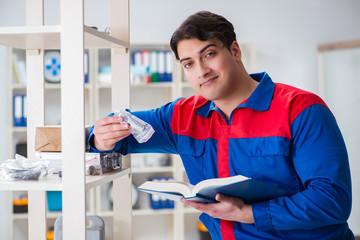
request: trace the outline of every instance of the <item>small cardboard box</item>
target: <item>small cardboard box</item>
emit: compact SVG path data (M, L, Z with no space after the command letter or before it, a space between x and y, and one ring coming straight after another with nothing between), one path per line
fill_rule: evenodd
M35 151L44 152L60 152L61 150L61 127L59 126L48 126L44 127L37 127L36 129L35 142Z
M42 127L36 127L35 144L35 151L42 152L61 152L61 126L46 126ZM85 131L85 143L86 149L88 149L87 142L87 140L91 126L86 126Z

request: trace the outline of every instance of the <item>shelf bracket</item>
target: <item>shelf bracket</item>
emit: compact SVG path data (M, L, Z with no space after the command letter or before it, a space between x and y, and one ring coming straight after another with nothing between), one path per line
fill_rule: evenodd
M112 52L115 54L127 54L129 50L128 48L112 48Z
M41 53L41 49L27 49L26 53L29 55L36 56L40 55Z

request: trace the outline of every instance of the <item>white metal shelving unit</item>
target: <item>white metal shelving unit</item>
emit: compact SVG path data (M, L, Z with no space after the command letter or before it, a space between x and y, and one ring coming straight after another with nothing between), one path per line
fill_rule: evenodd
M14 49L8 46L7 57L8 65L7 74L8 98L9 102L8 111L8 159L14 158L15 146L18 143L26 143L27 127L22 127L14 126L13 117L13 96L16 94L26 94L26 83L19 81L18 82L13 79L13 69L12 64L16 64L13 58L15 54L17 59L25 60L25 50L19 51L19 49ZM58 83L45 83L45 102L51 106L47 106L53 111L45 111L45 125L49 124L52 125L57 125L60 118L60 113L59 109L60 103L60 95L61 85ZM17 237L16 231L19 221L28 221L28 213L13 213L13 206L12 202L16 196L18 197L26 194L27 193L10 191L8 195L8 205L9 207L7 212L8 222L7 230L8 230L7 239L11 240ZM91 81L85 84L85 93L86 97L85 104L85 109L86 113L85 118L87 124L91 124L94 122L93 99L93 82ZM95 214L95 204L94 202L95 198L93 189L88 192L87 199L87 214ZM61 215L61 211L48 211L47 216L48 222L50 227L52 221ZM49 115L52 118L48 119ZM54 100L54 95L56 96Z
M0 182L0 190L11 191L15 190L28 191L29 205L29 240L46 240L46 199L45 192L59 190L63 192L63 233L64 239L86 239L86 221L85 192L89 189L111 181L114 185L114 239L131 239L131 182L130 159L123 159L123 170L97 177L86 177L84 169L85 132L84 87L84 48L111 48L113 69L112 76L112 89L121 89L121 94L112 94L112 105L117 106L128 107L130 98L129 77L129 56L128 52L129 40L129 9L128 0L111 0L112 24L112 36L84 26L84 1L61 0L60 7L61 24L57 26L44 26L44 4L42 0L26 0L26 26L16 27L0 27L0 44L15 48L25 49L27 66L27 85L26 92L28 104L27 135L28 159L35 159L35 127L44 125L44 50L49 49L60 49L62 56L61 107L62 131L63 173L62 180L47 177L37 182L22 181L12 182Z

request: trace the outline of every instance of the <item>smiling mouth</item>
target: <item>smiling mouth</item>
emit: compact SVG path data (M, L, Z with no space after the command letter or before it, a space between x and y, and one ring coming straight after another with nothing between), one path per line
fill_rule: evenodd
M218 78L216 77L212 77L214 78L211 78L205 81L200 84L200 87L209 85L210 84L216 79Z

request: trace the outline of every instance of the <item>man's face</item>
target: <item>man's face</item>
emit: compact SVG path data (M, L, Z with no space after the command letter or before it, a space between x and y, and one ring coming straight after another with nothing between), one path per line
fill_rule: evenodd
M197 39L187 39L185 40L181 40L178 44L178 51L180 62L182 65L185 73L195 91L208 100L223 100L230 97L234 94L238 86L237 78L239 77L238 71L239 71L238 65L241 60L241 53L238 45L235 41L231 47L231 52L225 47L221 41L217 39L213 39L205 41L201 41Z

